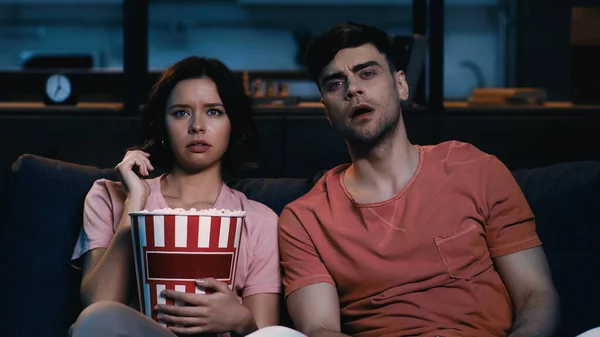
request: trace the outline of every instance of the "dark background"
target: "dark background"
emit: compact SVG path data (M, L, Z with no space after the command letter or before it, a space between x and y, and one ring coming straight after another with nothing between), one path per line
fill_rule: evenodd
M410 140L414 143L425 145L451 140L470 142L482 150L497 156L511 169L538 167L569 161L600 160L599 144L600 110L598 87L588 86L585 105L575 100L581 90L572 83L598 83L596 54L569 46L571 7L592 5L594 1L560 1L550 5L544 0L515 1L517 27L513 44L514 87L541 87L547 89L549 101L567 102L543 107L470 107L460 102L441 102L441 63L443 59L443 25L434 20L422 22L413 17L413 29L425 29L430 38L432 54L421 89L426 88L429 100L417 107L405 108L404 115ZM94 89L86 94L89 100L105 101L115 97L126 106L125 110L112 105L69 107L19 106L6 101L16 97L18 101L39 101L39 91L33 89L43 81L43 76L20 71L2 72L0 82L4 86L0 98L5 104L0 106L0 151L10 162L26 152L77 163L102 167L114 167L124 155L124 149L135 144L139 116L126 101L134 95L141 102L147 90L160 72L147 73L136 62L128 61L125 55L125 74L104 75L87 72L74 76L82 87ZM248 172L247 176L276 177L311 177L317 172L349 160L344 142L328 124L321 108L257 107L255 120L263 141L263 149L258 169ZM142 29L147 22L131 14L137 1L124 1L124 35L148 37ZM433 3L418 15L440 15ZM148 50L147 44L137 39L132 49ZM137 93L131 93L125 86L136 83ZM288 77L298 75L282 74Z

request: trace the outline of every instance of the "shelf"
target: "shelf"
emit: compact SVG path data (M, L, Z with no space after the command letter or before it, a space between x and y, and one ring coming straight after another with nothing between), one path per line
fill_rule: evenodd
M455 115L482 116L492 116L496 115L505 116L532 116L559 115L600 117L600 105L574 105L570 102L549 102L540 106L468 106L467 102L460 101L456 102L444 102L444 112L437 117L447 117ZM48 117L57 116L95 116L137 118L137 115L123 113L123 104L116 102L86 102L80 103L75 106L48 106L41 102L0 102L0 117L17 117L40 116ZM324 108L320 102L302 102L295 106L270 105L254 105L255 116L263 117L324 116ZM433 111L424 107L403 107L403 114L413 116L428 115L433 116Z
M413 0L237 0L238 4L245 6L330 6L334 5L345 6L412 6ZM445 3L448 6L497 6L499 1L497 0L446 0Z
M596 120L600 117L600 105L576 105L570 102L547 102L542 105L516 105L512 106L504 105L470 106L466 101L460 101L456 102L444 102L444 112L439 116L443 119L450 119L458 117L477 118L477 117L486 118L538 118L541 120L547 118L590 118Z
M53 5L70 4L74 4L81 5L79 4L87 5L85 4L98 5L109 4L113 5L116 4L121 5L123 2L123 0L0 0L0 5Z

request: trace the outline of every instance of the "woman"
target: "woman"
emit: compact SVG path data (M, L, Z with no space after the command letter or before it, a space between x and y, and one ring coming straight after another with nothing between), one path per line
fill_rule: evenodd
M123 183L105 180L96 181L86 197L84 208L84 224L72 258L73 265L82 269L81 299L86 307L70 331L72 336L168 336L207 333L229 333L237 335L247 335L263 327L276 325L278 321L280 282L279 257L277 239L277 216L271 209L257 202L248 200L243 194L226 186L221 175L243 164L243 156L252 153L254 136L250 103L241 85L225 65L216 60L197 57L189 57L171 66L154 86L143 112L141 133L143 145L127 153L122 161L116 167ZM131 303L137 304L129 213L145 209L150 210L162 208L204 209L208 208L246 210L246 225L241 236L239 257L233 291L224 283L211 279L199 280L198 284L213 291L210 295L188 294L168 290L164 297L173 300L186 300L186 307L162 306L156 308L159 319L172 326L167 329L124 304ZM160 170L164 173L152 179L149 174Z

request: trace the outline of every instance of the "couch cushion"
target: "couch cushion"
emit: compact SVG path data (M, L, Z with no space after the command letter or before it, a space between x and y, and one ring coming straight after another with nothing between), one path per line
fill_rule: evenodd
M544 168L514 171L513 175L520 185L536 217L537 230L542 242L561 301L562 315L562 328L558 335L573 336L600 325L600 318L597 314L597 306L600 301L600 288L597 283L600 278L600 269L597 262L600 257L600 221L598 215L598 208L600 204L600 162L576 162L555 165Z
M4 192L4 188L6 184L5 181L7 179L9 170L10 170L10 167L2 155L1 153L0 155L0 211L1 213L3 207ZM1 227L1 222L0 225Z
M69 262L82 222L82 208L85 196L95 180L101 178L114 178L113 170L101 170L96 168L76 165L30 155L24 155L17 160L12 167L12 173L6 191L8 196L0 226L0 264L3 270L0 280L0 289L4 289L5 293L0 310L0 315L7 324L2 325L3 336L66 336L69 327L76 317L80 309L78 292L80 280L80 273L71 268Z
M542 168L513 171L513 175L521 187L535 214L538 225L538 231L545 244L550 247L571 250L576 250L594 243L600 243L600 237L588 235L594 233L600 233L600 226L597 226L597 211L596 206L600 197L600 162L591 162L591 161L560 164ZM573 231L574 225L578 227ZM566 236L571 240L565 240Z
M295 200L310 191L313 186L313 182L311 179L283 178L271 179L273 178L258 178L256 179L245 179L234 181L229 181L228 184L231 188L235 189L245 194L247 198L260 202L271 208L275 212L279 215L285 206L289 203Z
M85 197L95 180L105 178L113 180L117 178L113 170L78 165L31 155L24 155L14 163L6 191L8 196L5 213L0 224L0 266L11 273L4 273L0 279L0 288L12 290L6 291L0 311L0 317L11 323L4 326L2 336L66 336L69 327L75 320L81 309L79 298L80 273L70 266L70 259L82 222L82 210ZM285 205L308 191L312 186L312 181L307 179L248 179L228 182L230 186L246 194L248 198L264 203L279 214Z
M308 179L282 178L272 179L266 178L264 179L246 179L228 182L229 186L245 194L247 198L263 203L279 215L285 206L310 191L314 184L314 180ZM285 304L284 294L282 293L280 299L280 325L294 328L290 317Z

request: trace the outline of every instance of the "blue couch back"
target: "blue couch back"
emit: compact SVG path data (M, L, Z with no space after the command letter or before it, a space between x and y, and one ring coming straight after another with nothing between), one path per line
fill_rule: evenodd
M0 179L0 188L4 184L4 196L0 201L0 207L4 207L0 219L0 264L3 269L0 279L0 289L5 289L0 314L3 336L9 337L26 336L65 336L81 309L78 293L81 274L70 267L70 259L81 225L83 201L94 180L102 178L116 179L113 171L72 164L26 154L14 162L6 180ZM600 289L596 283L600 277L597 259L600 255L600 223L595 213L600 201L600 162L584 162L557 165L551 167L513 172L536 215L539 234L543 242L561 299L563 321L560 336L572 336L585 330L600 325L600 318L597 314L597 305L600 301ZM278 213L288 203L309 191L313 184L313 179L247 179L228 182L230 186L243 192L251 199L264 203ZM0 178L3 173L0 157Z
M0 226L0 264L3 269L0 286L7 290L0 308L0 319L4 322L1 335L6 337L29 336L66 336L69 326L73 323L81 309L78 292L81 274L70 266L70 258L82 224L82 210L85 197L94 181L102 178L117 179L113 170L73 164L31 155L24 155L15 162L7 179L3 180L6 185L3 201L4 206ZM230 182L231 186L245 193L248 197L268 205L278 212L288 203L307 192L312 185L312 181L305 179L249 179Z

